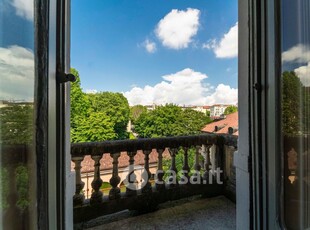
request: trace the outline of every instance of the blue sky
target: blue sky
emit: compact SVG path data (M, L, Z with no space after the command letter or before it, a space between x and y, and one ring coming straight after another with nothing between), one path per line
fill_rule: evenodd
M71 65L79 71L81 78L82 86L85 91L104 91L123 92L131 104L167 103L188 104L234 103L237 99L237 0L226 1L204 0L152 0L93 0L89 1L81 0L73 0L71 4Z
M159 104L170 103L192 105L222 103L237 103L237 34L238 30L237 17L237 1L193 0L158 0L154 1L146 0L89 0L72 0L72 66L79 70L82 80L82 86L86 92L90 90L123 92L130 104ZM0 100L21 100L32 101L34 93L34 15L33 0L0 0L0 30L6 33L0 33ZM282 70L294 70L305 86L310 86L309 74L310 70L310 40L306 29L304 34L300 33L299 28L307 28L309 11L307 7L307 0L293 1L283 0L282 17Z
M34 56L33 52L34 48L34 36L33 13L33 0L0 0L0 100L10 100L33 101L34 95Z

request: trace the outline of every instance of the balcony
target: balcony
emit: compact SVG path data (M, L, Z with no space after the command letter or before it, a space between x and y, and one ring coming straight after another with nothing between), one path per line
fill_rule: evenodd
M168 212L177 213L168 208L162 208L167 202L188 200L178 204L181 211L183 206L195 213L195 209L188 208L190 204L209 212L208 205L204 206L194 205L195 203L200 204L230 204L229 208L219 206L214 214L214 207L210 209L216 217L216 212L223 214L223 209L230 210L233 206L229 199L235 202L235 170L232 164L233 154L237 149L237 137L230 135L206 134L193 136L129 140L71 144L71 154L73 165L76 175L76 186L74 198L74 220L75 224L85 223L96 218L102 218L114 215L119 215L119 212L134 211L141 214L158 210L171 216ZM91 194L87 194L85 190L85 179L83 182L83 160L88 157L93 160L92 172L87 172L92 175ZM110 187L109 191L103 191L102 186L103 182L102 178L103 172L111 170L111 177L109 181ZM111 169L102 167L103 161L107 156L112 160ZM128 160L128 167L120 167L119 162L120 158ZM135 217L140 222L151 213ZM143 155L143 163L136 159L138 155ZM199 196L198 201L190 199ZM165 166L168 160L169 170ZM127 186L122 188L124 181ZM187 212L188 218L192 216ZM188 162L193 160L192 165Z

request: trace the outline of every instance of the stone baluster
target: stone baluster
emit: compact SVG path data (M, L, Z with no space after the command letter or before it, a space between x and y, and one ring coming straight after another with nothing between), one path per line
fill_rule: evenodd
M220 146L218 145L216 145L215 148L214 163L214 172L213 172L214 174L216 169L219 165L219 159L220 153L219 155L220 151Z
M134 167L134 158L136 154L136 150L135 152L127 152L127 154L129 157L129 170L128 174L126 178L126 196L135 196L137 192L136 193L137 187L137 183L136 178L137 178L135 174Z
M113 159L113 163L112 176L110 180L110 183L112 187L109 193L109 199L111 200L120 198L120 189L121 188L117 187L120 182L120 178L121 179L118 174L118 158L120 157L120 153L111 153L110 155Z
M102 157L102 155L94 155L96 156L91 156L95 163L94 164L94 178L91 184L93 191L90 200L90 204L97 204L102 202L103 193L100 191L100 187L101 187L103 182L101 178L100 177L100 160Z
M81 177L81 162L83 161L84 157L72 157L72 161L73 161L75 165L74 170L75 170L76 186L75 194L73 197L73 202L74 206L81 205L84 203L84 199L85 199L84 195L82 192L83 189L85 184L82 180Z
M200 146L196 146L195 157L194 169L195 171L192 176L191 179L192 182L196 184L200 182L198 181L201 181L200 173L201 167L199 158L200 152L201 147Z
M224 156L225 158L225 180L230 178L234 168L233 165L233 155L236 150L234 146L225 146Z
M218 170L224 170L224 163L223 165L224 159L223 161L224 153L224 144L217 144L216 148L215 157L214 171L213 172L214 178L216 178L216 180L221 182L224 181L224 174L219 172Z
M231 189L231 191L235 191L236 186L235 168L233 164L233 156L236 149L234 146L225 146L225 165L224 176L224 180L226 181L228 189Z
M184 161L182 169L183 170L182 177L184 177L184 180L186 180L186 181L182 181L182 184L189 184L189 180L190 176L189 177L190 168L188 162L188 149L187 147L183 147L184 153ZM181 185L181 180L180 183Z
M205 171L203 175L203 179L206 181L214 180L212 179L213 177L212 173L210 174L211 167L210 150L211 146L208 146L202 145L202 147L201 151L202 155L204 158L204 167Z
M162 154L163 156L163 151L164 151L163 149L159 149L157 150L158 154L158 161L157 172L156 185L156 189L159 191L165 189L165 183L163 179L164 173L163 168L163 164L162 160L163 158Z
M213 144L211 148L211 169L210 171L213 175L215 171L216 170L216 166L218 161L217 157L218 149L217 145Z
M225 168L224 164L225 160L224 161L225 153L225 146L223 142L220 142L219 144L218 142L215 148L214 165L213 170L214 180L216 180L218 184L222 184L223 183L225 179L224 176Z
M149 150L143 150L144 156L145 156L144 161L144 172L142 174L142 180L143 178L142 185L142 193L147 193L152 192L152 187L150 181L151 173L149 169L149 154L152 152Z
M171 172L169 172L170 174L168 178L168 182L169 188L173 188L178 186L177 175L176 161L175 162L176 156L176 155L178 151L177 149L169 149L169 151L171 158L171 166L169 170Z
M195 159L194 170L199 172L201 170L200 159L199 161L200 151L201 147L200 146L196 146L195 157Z

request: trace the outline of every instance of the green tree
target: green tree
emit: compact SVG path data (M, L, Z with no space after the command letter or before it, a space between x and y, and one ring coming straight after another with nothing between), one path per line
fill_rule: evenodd
M146 113L147 112L147 108L145 106L141 105L136 105L131 107L130 108L130 119L132 122L134 124L138 118L139 118L142 113Z
M287 72L283 72L282 77L282 124L283 132L287 135L294 135L300 133L302 125L301 120L302 122L302 114L300 111L302 107L303 101L303 90L304 92L303 86L300 80L296 74L292 70L291 72L285 71Z
M4 144L31 144L33 140L33 125L34 127L33 120L33 106L25 104L13 104L7 106L0 109L0 116L1 138L1 142Z
M229 106L225 109L224 114L227 115L238 111L238 107L237 107L233 105L232 105L230 106Z
M180 148L177 153L175 158L176 166L178 173L177 178L180 179L180 175L179 173L183 170L184 162L184 150L181 148ZM190 170L190 172L188 172L191 177L192 174L192 170L194 170L195 159L196 151L195 147L192 147L188 149L188 163ZM166 172L170 169L171 165L171 157L167 156L166 155L163 159L163 170ZM199 155L199 162L204 162L204 157L201 155ZM167 172L164 176L164 179L166 179L168 175ZM201 173L203 173L203 171L201 168Z
M88 114L90 107L90 103L86 95L82 90L81 86L81 82L79 74L77 70L73 68L71 68L71 73L76 76L76 81L72 83L71 84L71 90L70 94L71 102L71 109L70 107L71 115L71 128L73 129L77 128L78 124L77 121L88 116Z
M146 113L142 113L135 123L135 132L138 133L139 137L145 137L143 138L150 137L148 138L155 137L160 137L180 135L182 131L179 125L181 119L181 115L182 109L175 105L170 104L165 106L160 106L155 109L151 111Z
M204 126L212 121L210 117L201 112L196 111L191 109L184 109L186 110L182 111L183 127L184 133L187 133L189 129L190 130L190 134L198 134Z
M19 165L15 170L16 186L18 198L16 205L23 211L29 206L29 196L28 192L29 188L29 178L28 171L27 167L23 165Z
M79 74L77 70L71 68L71 71L77 78L76 82L72 83L71 90L71 142L85 142L123 139L128 138L128 133L125 131L129 120L129 105L127 100L121 93L104 92L89 94L84 93L81 87L81 82Z
M309 131L310 125L310 87L304 87L303 90L303 112L302 110L303 118L303 133L308 134L310 134L310 129Z
M310 120L310 88L303 85L300 79L295 72L291 71L286 71L282 73L282 125L283 133L288 136L304 134L309 134Z
M72 142L93 142L107 140L112 140L117 139L117 135L114 131L113 126L114 128L114 122L110 120L110 117L108 116L103 112L92 112L94 113L90 113L88 117L79 117L78 124L76 128L72 130L71 134L72 138Z
M206 111L206 116L209 117L210 117L210 111Z
M183 110L179 107L172 104L168 104L164 106L160 106L155 109L151 111L142 113L135 123L135 132L138 133L139 137L148 138L173 136L198 134L205 124L211 121L207 116L200 112L195 111L190 109Z
M0 208L2 211L8 208L9 206L8 202L9 188L9 174L7 168L3 167L1 167L0 170L0 179L1 191L2 189L0 196Z
M121 93L103 92L93 94L87 94L88 98L91 104L90 112L92 113L101 112L105 113L114 124L113 127L115 134L116 132L117 138L115 139L124 139L128 138L128 134L126 130L129 119L129 115L130 111L128 102L126 98Z

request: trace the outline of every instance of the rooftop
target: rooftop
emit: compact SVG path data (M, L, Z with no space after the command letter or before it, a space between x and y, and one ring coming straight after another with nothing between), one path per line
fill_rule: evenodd
M222 119L211 123L205 126L202 130L204 132L211 133L224 134L228 134L229 132L229 128L232 128L233 130L233 135L238 135L238 112L236 112L234 113L228 115L227 114L225 119Z

